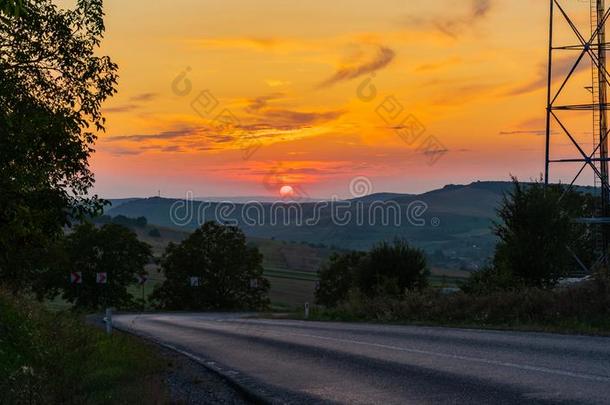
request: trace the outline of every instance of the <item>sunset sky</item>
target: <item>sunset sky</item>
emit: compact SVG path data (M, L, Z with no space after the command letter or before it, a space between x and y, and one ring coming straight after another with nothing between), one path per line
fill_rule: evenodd
M188 190L196 196L276 195L282 185L295 185L312 197L348 196L350 180L359 175L370 179L374 191L421 192L450 183L466 183L477 180L507 180L511 173L522 179L537 178L543 169L545 87L548 27L548 2L544 0L385 0L381 1L349 0L320 1L242 0L105 0L107 33L101 52L110 55L119 66L119 93L104 105L108 132L100 135L92 165L97 179L95 192L105 197L151 196L183 197ZM585 87L591 84L590 64L585 61L568 95L587 99ZM384 119L380 114L388 110L389 100L399 101L403 111L396 118ZM573 124L583 138L591 137L590 118L584 117ZM553 149L569 156L573 152L566 138L557 136ZM442 146L443 156L425 153L425 141L431 139ZM579 15L588 15L588 2L564 1ZM559 60L558 70L565 71L577 54L571 53ZM573 166L555 174L567 181ZM581 182L589 183L593 176L586 173ZM230 126L218 116L234 120ZM562 39L576 43L567 33ZM589 33L585 19L582 31Z

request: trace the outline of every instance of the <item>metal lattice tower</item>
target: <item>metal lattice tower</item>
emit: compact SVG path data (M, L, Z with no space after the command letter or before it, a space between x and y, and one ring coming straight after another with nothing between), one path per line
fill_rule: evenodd
M545 184L549 184L549 176L553 164L568 163L577 163L580 167L569 184L568 190L572 188L583 172L587 169L593 173L594 185L598 190L599 197L594 217L581 220L594 226L596 261L589 269L602 265L607 266L610 241L610 186L608 182L608 130L607 115L608 105L607 92L610 79L606 66L606 51L608 46L605 36L605 29L610 13L605 6L605 0L590 0L590 13L591 31L585 34L581 32L559 0L550 0L550 17L546 133L545 174ZM572 80L577 69L584 60L589 60L591 64L592 80L589 94L583 91L588 100L582 103L560 104L557 99L566 91L566 85ZM578 137L568 129L563 120L562 114L566 111L575 111L588 112L592 115L593 123L592 146L578 141ZM574 146L576 157L555 159L551 155L551 136L562 136ZM559 56L560 50L576 54L573 65L567 74L563 74L559 77L553 77L553 64ZM554 38L557 28L554 24L556 14L574 35L575 43L555 45ZM562 84L554 89L554 82ZM558 135L552 128L558 128Z

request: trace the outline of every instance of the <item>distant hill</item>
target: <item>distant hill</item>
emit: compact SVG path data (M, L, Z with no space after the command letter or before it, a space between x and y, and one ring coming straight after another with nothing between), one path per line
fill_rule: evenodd
M150 224L190 231L196 228L201 221L212 220L237 223L249 237L311 243L348 249L367 249L380 240L403 237L427 252L433 264L456 268L463 267L473 269L484 264L492 252L496 241L489 228L496 215L495 211L504 193L512 187L511 182L476 182L466 185L449 185L444 188L417 195L393 193L380 193L349 200L349 209L334 207L323 207L322 203L304 202L298 204L274 204L262 201L257 208L236 202L231 206L218 202L186 201L158 197L122 200L105 211L109 216L124 215L130 217L145 216ZM428 207L421 218L426 224L420 227L406 220L409 208L424 204ZM349 211L353 219L345 225L334 222L332 213L340 210L344 214ZM400 208L402 215L400 225L393 224L389 205ZM262 216L258 224L243 216L248 209L250 214L256 211ZM172 220L170 213L174 204L183 208L177 210L183 218L179 221ZM299 223L298 217L306 219L315 217L319 220L314 224ZM361 211L366 218L360 224L356 219ZM392 224L384 223L383 215Z

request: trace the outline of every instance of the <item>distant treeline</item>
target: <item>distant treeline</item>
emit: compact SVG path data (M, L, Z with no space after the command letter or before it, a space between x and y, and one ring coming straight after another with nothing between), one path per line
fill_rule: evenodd
M92 221L97 224L107 224L112 223L129 227L136 227L143 228L147 226L148 222L146 217L142 216L135 218L128 217L123 215L118 215L113 217L109 215L104 215L93 218Z

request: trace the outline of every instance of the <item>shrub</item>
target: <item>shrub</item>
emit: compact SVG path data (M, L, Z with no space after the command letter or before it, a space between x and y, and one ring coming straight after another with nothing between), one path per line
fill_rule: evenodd
M148 347L132 338L117 334L108 337L95 327L85 324L76 314L65 312L53 313L46 310L39 304L0 291L0 404L79 404L139 403L160 403L164 400L163 385L159 386L160 378L155 376L164 368L161 359Z
M499 239L494 256L494 265L500 273L509 272L517 285L547 288L556 285L558 279L567 274L578 266L570 251L575 251L581 260L588 261L591 257L591 238L590 231L585 225L577 223L575 219L589 214L592 210L590 198L577 192L567 192L562 185L545 186L538 182L522 185L513 177L514 189L506 195L498 211L500 223L496 224L494 230Z
M343 254L333 253L328 263L323 266L318 273L320 281L319 287L316 291L316 303L331 307L336 305L341 301L347 298L349 291L354 286L354 282L358 267L366 254L361 252L351 252Z
M382 242L374 247L361 262L358 267L356 282L360 291L369 297L381 295L400 296L407 290L424 288L427 284L427 277L429 273L424 253L419 249L411 247L407 242L401 239L397 239L392 243Z
M149 231L148 235L152 237L158 238L161 237L161 233L160 233L159 229L155 228L153 228Z
M494 326L527 326L535 328L568 331L604 332L610 334L610 282L606 279L597 279L573 286L554 289L524 288L519 290L490 292L485 294L469 295L462 292L449 295L444 295L431 289L409 292L402 297L368 297L358 293L351 293L347 300L340 303L336 308L324 310L319 316L324 319L361 320L368 320L384 322L409 322L451 325Z

